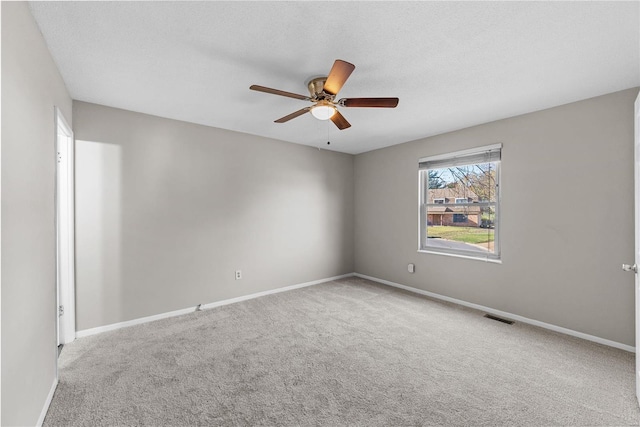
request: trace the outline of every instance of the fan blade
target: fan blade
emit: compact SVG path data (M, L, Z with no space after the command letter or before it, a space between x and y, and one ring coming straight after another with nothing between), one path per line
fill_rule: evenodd
M331 121L341 130L351 127L350 123L343 117L339 111L336 111L332 117L331 116Z
M276 123L284 123L292 119L302 115L310 111L310 107L306 107L279 119L274 121Z
M249 89L253 90L273 94L293 98L303 100L310 100L310 98L306 96L300 95L293 93L261 86L257 85L252 85Z
M339 59L335 61L331 70L324 85L324 91L329 94L336 95L340 90L348 78L355 68L355 65Z
M338 104L346 107L362 107L385 108L394 108L398 105L399 99L397 98L347 98L339 100Z

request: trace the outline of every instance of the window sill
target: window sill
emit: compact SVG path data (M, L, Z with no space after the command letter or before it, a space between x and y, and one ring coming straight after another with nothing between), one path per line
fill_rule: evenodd
M497 264L502 264L502 259L495 259L484 257L479 257L467 255L456 254L437 251L428 250L420 249L416 252L420 253L440 255L459 258L467 259Z

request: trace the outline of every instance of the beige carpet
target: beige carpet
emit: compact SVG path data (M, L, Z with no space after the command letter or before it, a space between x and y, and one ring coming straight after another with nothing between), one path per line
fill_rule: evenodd
M473 426L639 425L640 415L634 395L634 354L521 324L509 325L484 318L483 313L404 292L358 278L349 278L80 339L65 347L60 358L60 380L44 426L113 426L136 425L161 426L221 425L240 426L253 425L285 426L310 425L403 426L412 425Z

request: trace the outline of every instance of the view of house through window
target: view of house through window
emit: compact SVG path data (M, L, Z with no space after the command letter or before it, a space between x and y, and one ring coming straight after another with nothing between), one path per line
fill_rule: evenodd
M498 228L499 202L499 167L502 148L498 145L441 156L430 157L420 160L420 250L462 255L482 258L499 259Z

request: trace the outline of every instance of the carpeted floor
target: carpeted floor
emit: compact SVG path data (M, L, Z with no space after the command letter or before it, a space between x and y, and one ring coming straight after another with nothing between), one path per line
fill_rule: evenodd
M433 300L357 278L349 278L79 339L64 347L60 360L60 381L44 423L45 426L189 426L193 425L232 426L258 425L281 426L314 425L399 426L416 425L469 426L498 426L639 425L640 413L634 395L634 354L521 324L508 325L485 318L481 312Z

